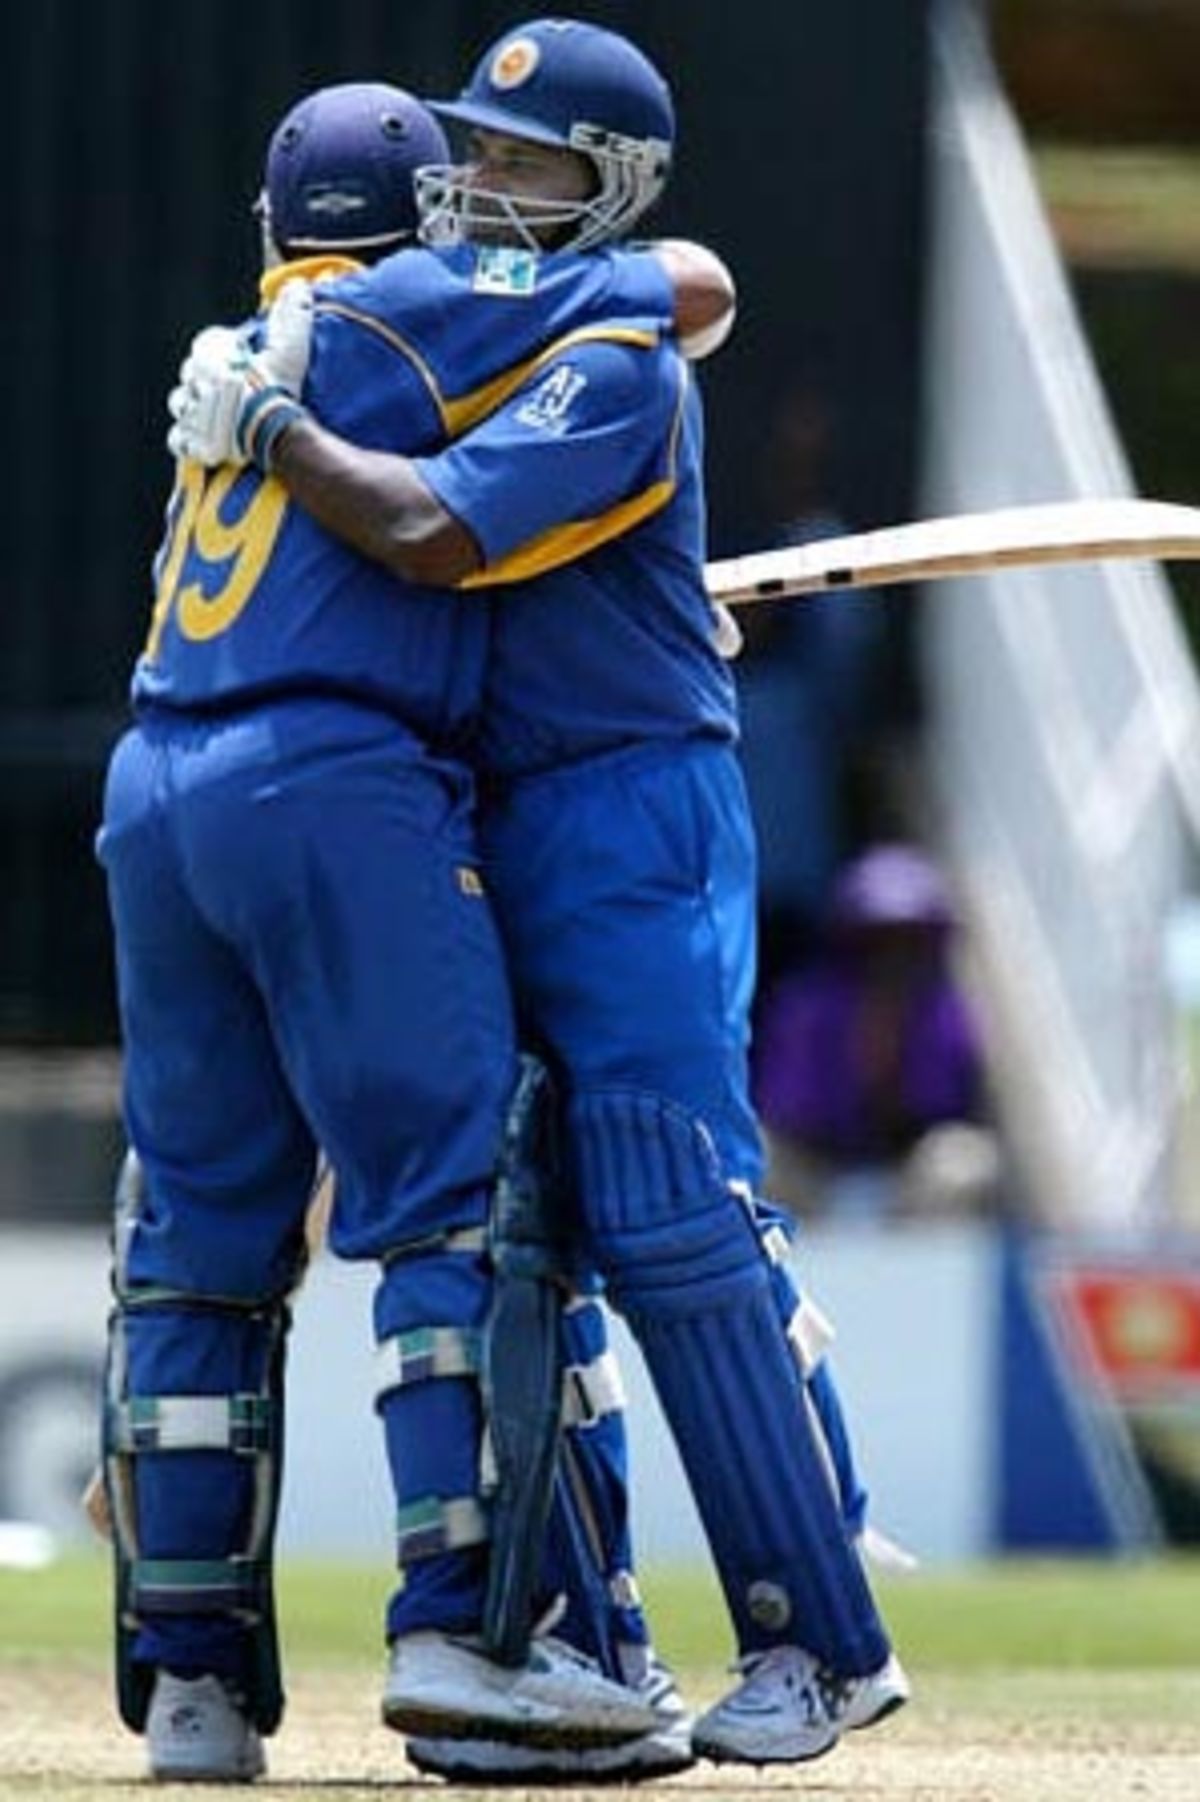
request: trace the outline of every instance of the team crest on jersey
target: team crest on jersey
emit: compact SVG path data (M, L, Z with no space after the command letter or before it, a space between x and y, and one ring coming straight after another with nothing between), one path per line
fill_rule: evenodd
M489 74L489 79L493 87L506 91L518 87L532 75L540 59L539 45L529 37L517 37L502 45L494 57Z
M562 364L553 370L535 389L528 399L517 409L516 418L523 424L553 436L560 436L567 430L570 405L587 384L586 377L571 364Z
M480 293L521 296L531 294L536 287L538 260L537 255L529 250L506 246L483 246L477 250L472 285L473 290Z

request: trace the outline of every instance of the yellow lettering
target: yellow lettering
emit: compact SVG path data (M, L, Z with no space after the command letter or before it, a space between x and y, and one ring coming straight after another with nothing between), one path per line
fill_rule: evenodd
M247 604L275 544L287 506L287 492L272 478L263 479L244 511L231 524L223 521L219 508L242 471L223 466L209 486L192 532L197 553L207 564L230 565L226 579L210 596L199 583L190 583L178 592L178 625L184 637L197 641L206 640L226 631Z
M232 520L223 519L221 509L243 470L229 465L211 473L195 461L181 463L171 504L172 518L157 583L156 597L144 653L153 662L173 607L180 633L192 641L207 641L228 629L247 605L276 543L289 500L285 490L272 478L261 480L242 512ZM192 556L208 567L211 590L199 579L180 586L183 569Z
M188 460L178 466L175 490L170 503L171 520L168 543L158 573L155 601L143 655L149 662L154 660L167 619L199 507L203 498L206 472L200 464Z

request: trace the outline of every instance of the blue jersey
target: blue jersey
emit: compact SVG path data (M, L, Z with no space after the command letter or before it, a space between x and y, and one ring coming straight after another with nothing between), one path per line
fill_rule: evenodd
M328 694L384 709L437 744L453 743L474 718L479 703L487 644L486 600L408 586L337 541L292 503L281 484L256 470L181 464L156 565L156 602L149 640L134 677L134 703L198 711L241 707L288 696ZM544 258L495 249L467 248L448 253L405 251L365 271L343 262L294 266L281 274L337 275L317 284L317 318L305 398L327 427L363 446L409 454L434 450L468 429L529 380L548 350L613 319L635 318L663 331L671 314L674 294L657 258L632 253Z
M420 464L423 476L442 501L473 533L487 561L470 583L496 584L479 763L483 773L507 780L647 741L736 738L736 700L729 671L715 649L713 612L703 581L705 522L702 480L702 416L688 366L662 335L631 330L566 346L516 395L466 439Z

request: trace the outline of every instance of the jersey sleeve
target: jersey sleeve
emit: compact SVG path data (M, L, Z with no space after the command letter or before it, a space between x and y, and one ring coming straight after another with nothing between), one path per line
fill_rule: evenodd
M663 264L649 251L621 249L540 257L503 247L460 246L448 251L406 250L367 269L324 285L318 292L317 352L330 345L335 369L344 380L370 380L386 363L385 350L390 350L435 409L440 433L436 445L458 437L488 415L542 363L547 349L572 333L618 323L642 326L667 336L674 330L674 290ZM409 452L432 452L435 444L408 442Z
M628 312L659 320L667 330L674 331L675 293L672 281L663 262L651 248L616 247L607 253L611 260L611 285L614 311L621 314Z
M687 379L686 365L655 329L615 326L572 337L542 360L537 370L488 418L435 457L415 460L419 473L442 504L471 531L485 563L464 587L524 580L585 554L666 505L674 491L676 454Z
M406 343L373 316L346 304L337 291L319 294L315 313L311 354L303 398L324 424L366 448L406 452L430 450L444 441L444 427L438 397L423 365Z

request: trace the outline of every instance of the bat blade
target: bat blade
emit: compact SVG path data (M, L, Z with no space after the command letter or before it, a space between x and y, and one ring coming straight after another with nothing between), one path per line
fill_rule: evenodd
M843 588L862 588L927 581L1007 567L1120 559L1178 560L1200 558L1200 508L1137 498L1046 503L937 518L708 563L706 582L713 601L729 606Z

